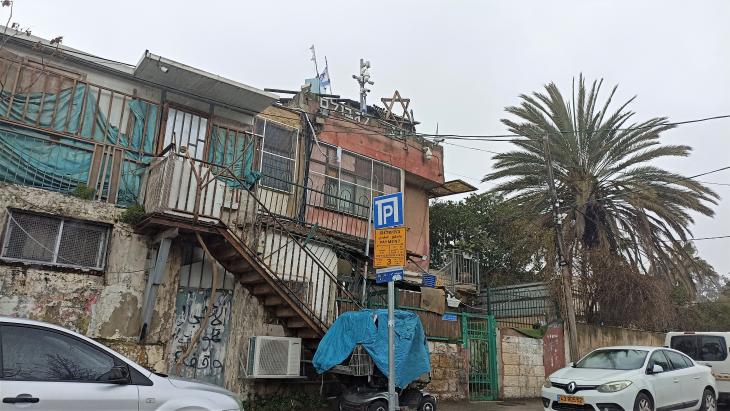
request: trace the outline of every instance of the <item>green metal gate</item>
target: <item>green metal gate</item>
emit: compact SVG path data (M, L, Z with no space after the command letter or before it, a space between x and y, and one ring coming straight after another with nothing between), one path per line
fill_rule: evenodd
M496 340L495 321L493 316L487 316L463 313L462 318L462 331L464 347L468 350L469 356L469 399L474 401L481 400L493 400L498 398L498 377L496 359Z

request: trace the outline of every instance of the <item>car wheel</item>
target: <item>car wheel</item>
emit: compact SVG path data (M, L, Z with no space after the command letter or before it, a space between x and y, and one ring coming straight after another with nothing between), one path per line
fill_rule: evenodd
M703 393L701 406L699 411L717 411L717 404L714 393L709 389L705 389Z
M424 397L421 401L418 408L418 411L436 411L436 402L434 398L432 397ZM716 411L714 410L707 410L710 411Z
M654 407L653 406L653 402L649 396L644 393L639 393L636 398L634 405L634 411L653 411Z
M388 411L388 406L386 401L382 400L377 400L370 404L367 409L369 411Z

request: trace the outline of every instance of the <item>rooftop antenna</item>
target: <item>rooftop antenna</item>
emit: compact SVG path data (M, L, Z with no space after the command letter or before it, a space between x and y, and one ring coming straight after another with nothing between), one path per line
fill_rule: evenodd
M355 75L351 76L357 81L360 86L360 109L361 113L366 114L367 112L367 106L366 99L367 95L371 90L365 87L368 85L374 85L374 82L370 80L370 75L369 71L370 67L370 62L360 58L360 76Z

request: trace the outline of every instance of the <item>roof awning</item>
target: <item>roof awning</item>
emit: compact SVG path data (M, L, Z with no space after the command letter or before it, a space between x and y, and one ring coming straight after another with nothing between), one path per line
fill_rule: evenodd
M477 188L463 181L463 180L458 179L445 182L441 185L434 188L429 191L429 198L435 198L442 197L451 195L471 192L477 190Z
M184 92L201 99L217 103L228 108L254 114L259 113L278 99L277 95L216 75L158 56L146 51L134 70L134 76L142 80L148 81L164 87Z

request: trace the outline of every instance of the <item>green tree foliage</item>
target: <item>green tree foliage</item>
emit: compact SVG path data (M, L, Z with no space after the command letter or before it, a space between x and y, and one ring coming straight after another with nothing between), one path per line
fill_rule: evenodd
M615 86L605 101L598 104L602 80L587 84L581 75L571 100L566 100L554 83L547 84L545 91L521 96L521 105L505 108L514 117L502 120L512 132L524 137L514 140L515 150L494 156L494 171L483 180L498 183L495 189L517 203L522 210L533 213L536 221L544 221L547 227L553 227L549 217L552 204L547 185L543 137L547 136L553 160L553 167L561 209L565 214L561 221L570 261L587 253L598 254L626 262L639 273L652 275L663 279L670 284L682 284L694 291L695 279L682 266L690 261L683 246L691 235L692 213L713 217L712 205L717 203L718 195L697 181L653 165L655 160L671 157L687 157L692 149L688 146L660 144L661 133L674 127L663 117L634 122L635 113L627 109L633 98L622 104L614 111L609 109L616 92ZM590 258L583 258L584 265L576 271L581 276L600 274L590 267Z
M522 215L519 209L498 194L490 193L473 194L458 202L453 201L435 202L430 206L430 246L432 267L441 267L447 261L446 250L455 249L480 255L480 268L482 283L491 286L537 281L540 279L539 273L542 267L542 253L545 233Z

